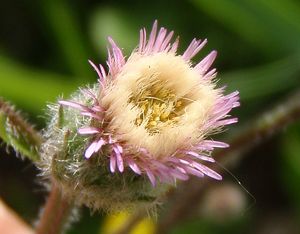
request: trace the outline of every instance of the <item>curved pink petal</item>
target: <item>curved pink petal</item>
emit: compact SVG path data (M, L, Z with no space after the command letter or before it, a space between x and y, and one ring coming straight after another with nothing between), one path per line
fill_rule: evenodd
M113 146L113 149L115 153L116 158L117 166L120 172L123 172L124 170L124 164L123 159L119 150L116 146Z
M95 151L95 146L96 148L97 142L95 141L93 142L92 142L85 152L85 158L88 159L92 156Z
M111 154L110 159L110 170L113 174L115 172L116 166L116 159L114 155L115 154Z
M78 133L83 135L88 134L92 134L99 133L100 131L100 129L92 127L83 127L79 129L78 128Z
M153 187L156 185L156 180L154 175L150 170L146 168L145 170L148 177Z

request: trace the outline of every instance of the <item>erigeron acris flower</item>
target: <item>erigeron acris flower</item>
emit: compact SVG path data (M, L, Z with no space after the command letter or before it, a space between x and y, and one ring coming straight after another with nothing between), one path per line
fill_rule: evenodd
M89 167L98 166L93 172L99 174L98 179L92 179L88 182L89 186L94 186L94 181L99 180L110 191L109 185L114 177L123 179L123 188L137 179L130 179L124 183L127 174L134 178L148 178L154 189L157 184L169 184L177 180L186 180L192 175L199 177L209 176L220 181L222 177L206 165L215 162L211 155L213 148L221 148L228 147L227 143L211 140L210 135L219 131L223 126L237 122L237 119L229 116L230 109L239 106L239 100L238 91L224 96L224 88L217 88L214 80L216 76L216 69L210 69L217 53L213 51L195 65L191 60L204 46L208 42L194 39L182 55L177 54L178 38L172 42L173 31L169 32L163 27L158 30L156 21L148 38L145 29L140 29L140 40L138 46L126 60L122 51L110 37L109 40L111 47L108 51L108 71L101 65L96 65L90 61L99 78L99 84L93 88L81 90L81 94L68 101L62 100L58 102L66 109L79 110L77 117L71 117L69 112L65 113L67 119L68 131L73 129L83 136L84 142L82 155L78 156L82 149L82 145L71 153L67 160L60 158L60 162L65 162L66 174L57 176L57 172L62 166L52 166L53 174L60 180L73 180L72 176L79 174L89 178ZM86 182L74 181L75 187L84 188ZM75 142L77 134L69 142ZM95 203L97 194L90 203ZM89 194L82 196L90 198ZM84 193L81 188L80 194ZM99 193L104 190L100 188ZM144 188L143 184L138 185Z
M222 89L216 89L213 80L216 74L214 69L208 71L216 56L216 52L214 50L195 66L191 65L191 60L207 42L194 39L186 50L183 55L176 55L178 39L171 44L173 32L168 33L166 29L161 28L157 34L157 23L155 21L148 42L145 29L140 30L140 42L138 47L126 61L121 50L110 37L109 41L111 45L108 61L109 70L107 74L103 67L91 63L98 74L101 87L99 94L89 94L94 100L94 104L90 107L71 102L61 101L62 104L77 108L85 115L90 116L93 120L92 125L80 128L78 133L92 135L92 140L85 153L85 158L98 157L103 147L108 146L111 152L109 153L110 169L113 173L117 170L122 173L126 167L138 174L146 174L154 186L157 179L163 182L171 182L175 179L187 180L190 174L202 177L206 175L216 179L221 179L221 176L202 164L201 161L214 162L213 158L209 156L209 152L216 147L228 147L225 143L205 139L214 130L237 121L235 118L226 119L227 115L232 108L239 105L237 91L227 96L222 95Z

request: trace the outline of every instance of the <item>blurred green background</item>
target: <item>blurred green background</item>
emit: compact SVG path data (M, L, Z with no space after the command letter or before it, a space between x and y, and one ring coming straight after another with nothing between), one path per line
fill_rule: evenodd
M159 25L175 31L175 35L180 35L180 51L184 50L193 38L207 38L209 43L194 60L197 61L204 57L210 50L215 49L219 52L215 65L218 69L219 83L228 85L228 91L239 90L241 98L241 107L233 112L241 121L232 129L249 125L250 120L300 88L300 0L208 0L142 1L118 0L114 1L88 0L83 1L49 0L1 1L0 14L0 96L11 101L27 115L28 119L40 129L45 125L44 111L47 103L55 101L58 96L66 97L79 86L96 82L96 74L87 62L88 58L104 65L106 57L107 36L112 36L127 55L137 46L140 27L146 27L149 31L155 19L159 20ZM278 233L297 234L300 229L300 123L295 123L250 152L231 171L255 198L245 191L231 175L225 175L225 181L209 191L198 208L198 215L176 225L169 232L178 234L219 233ZM33 224L41 205L44 201L45 189L40 185L36 176L38 172L29 161L14 157L12 151L2 146L0 158L0 196L28 222ZM82 209L81 218L68 233L101 233L105 214L92 214L86 209Z

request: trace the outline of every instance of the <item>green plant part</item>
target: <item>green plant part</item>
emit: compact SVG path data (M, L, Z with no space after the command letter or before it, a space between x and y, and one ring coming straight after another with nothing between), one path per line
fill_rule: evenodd
M7 102L0 98L0 136L5 143L9 146L13 147L14 150L21 155L33 161L38 161L40 158L39 154L39 150L40 146L43 141L42 136L35 130L33 126L28 123L21 115L19 111L16 111L14 107Z

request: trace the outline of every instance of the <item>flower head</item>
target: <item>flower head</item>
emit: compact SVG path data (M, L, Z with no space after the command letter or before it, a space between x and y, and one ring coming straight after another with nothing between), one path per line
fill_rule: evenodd
M50 105L49 112L51 119L44 134L47 140L42 147L42 160L41 167L45 175L51 176L53 181L60 185L65 193L74 198L77 203L86 205L94 209L103 208L111 211L147 203L153 204L157 197L164 192L177 180L187 180L191 175L199 177L209 176L220 181L221 176L206 165L215 162L211 155L212 149L228 147L227 143L211 140L210 135L221 130L223 126L237 122L237 119L229 116L231 109L239 105L238 91L223 96L224 88L216 88L216 70L210 68L216 56L216 51L213 51L195 65L191 60L203 47L208 42L194 39L182 55L177 53L178 39L172 41L173 33L163 28L158 29L156 21L148 38L145 29L140 30L140 41L138 46L129 57L125 58L121 50L110 37L107 63L108 71L101 65L90 63L98 74L99 83L90 88L82 89L72 95L71 99L59 101L60 105Z
M89 135L90 141L86 148L84 156L87 160L92 157L108 157L110 172L115 173L122 173L126 170L130 170L139 175L146 175L154 186L157 181L170 183L176 179L187 180L191 174L200 177L207 176L220 180L221 176L206 166L202 162L215 162L210 153L215 148L223 148L229 146L225 143L207 139L210 134L219 130L222 126L237 122L237 118L230 118L228 114L232 108L239 106L238 92L223 96L223 88L217 88L214 79L216 75L216 69L209 70L216 56L216 50L210 53L195 66L191 60L203 47L208 42L194 39L182 55L177 55L178 39L171 43L173 31L169 32L164 28L157 29L157 22L155 22L147 41L146 29L140 30L140 41L138 46L126 60L122 51L110 37L109 40L111 47L108 51L108 73L102 65L98 66L91 62L99 77L99 90L97 94L90 90L82 91L94 101L88 105L71 101L60 101L60 104L72 107L80 110L83 116L88 116L91 120L88 126L83 126L78 129L78 134Z

